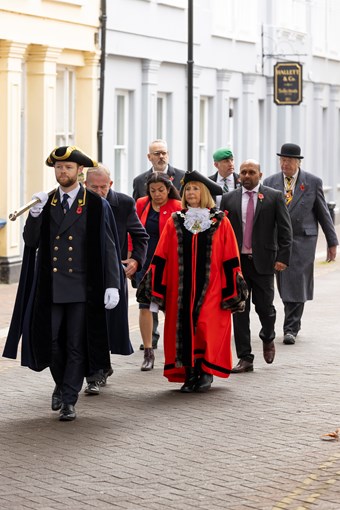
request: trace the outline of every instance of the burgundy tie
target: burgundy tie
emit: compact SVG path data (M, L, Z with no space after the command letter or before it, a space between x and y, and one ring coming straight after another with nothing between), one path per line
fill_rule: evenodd
M248 196L249 196L246 213L246 218L243 242L245 248L250 250L252 247L252 234L254 214L254 201L253 197L254 193L253 191L247 191Z

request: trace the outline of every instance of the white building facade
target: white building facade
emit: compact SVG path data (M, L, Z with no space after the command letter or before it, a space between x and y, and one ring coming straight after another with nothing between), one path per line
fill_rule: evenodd
M193 167L208 175L213 172L212 152L220 146L230 146L234 152L236 169L244 159L254 158L260 161L264 177L279 170L277 153L284 142L292 142L300 145L304 156L303 168L323 178L327 201L340 202L340 44L338 34L340 23L340 2L335 0L194 0L194 128ZM107 0L107 21L103 160L111 169L116 188L131 195L133 178L150 166L146 157L149 142L161 137L168 141L171 164L186 170L187 158L187 80L188 0ZM273 67L276 62L301 62L303 69L303 98L301 104L293 106L274 104Z
M77 145L94 158L99 156L110 168L116 189L132 195L132 178L149 168L147 156L149 142L157 138L167 139L171 164L185 170L187 165L187 123L188 0L0 0L0 149L3 163L0 167L0 282L16 281L20 270L22 253L22 230L26 215L15 222L8 221L9 214L30 200L34 192L50 189L55 183L53 172L44 163L49 152L55 145ZM303 168L323 178L326 200L340 205L340 41L338 34L340 23L340 0L193 0L194 21L193 129L193 167L208 175L214 172L212 154L219 146L229 146L234 151L236 170L244 159L254 158L260 161L264 177L279 170L277 153L284 142L300 144L304 157ZM299 62L303 67L303 86L302 103L294 106L274 104L273 67L276 62ZM100 35L106 22L106 49L101 53L104 40ZM99 120L101 109L104 115L102 129ZM104 89L103 109L100 100Z

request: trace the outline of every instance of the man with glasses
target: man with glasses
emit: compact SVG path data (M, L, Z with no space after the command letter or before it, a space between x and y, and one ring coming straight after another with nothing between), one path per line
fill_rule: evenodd
M147 156L152 165L150 169L136 177L133 182L133 198L136 200L141 197L146 196L146 183L150 175L154 172L159 172L166 173L169 177L174 187L180 190L181 186L181 182L180 182L184 175L184 171L173 167L169 163L169 156L167 144L166 140L157 139L150 143L149 148L149 152ZM156 349L160 334L158 331L158 314L153 312L153 323L152 344L152 348ZM140 346L140 350L144 349L143 342Z
M173 167L169 163L169 155L166 141L158 139L150 143L149 148L149 152L147 156L152 165L150 169L136 177L133 182L133 197L135 200L146 195L146 181L153 172L161 172L167 174L175 187L179 190L181 186L180 181L184 175L184 171Z
M332 220L324 197L322 180L318 177L301 169L300 165L303 158L300 147L292 142L282 145L281 152L276 154L280 157L281 172L264 179L263 184L270 187L284 192L286 204L290 215L293 231L293 238L292 253L289 268L285 271L277 273L277 282L279 293L284 305L283 344L290 345L295 343L296 337L301 327L301 322L305 301L313 299L314 269L314 263L318 234L318 224L320 224L327 241L327 262L335 261L338 241Z

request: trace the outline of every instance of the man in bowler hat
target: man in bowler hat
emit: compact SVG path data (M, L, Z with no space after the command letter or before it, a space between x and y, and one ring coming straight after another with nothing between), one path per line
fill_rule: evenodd
M313 299L314 271L314 263L318 234L318 224L320 224L327 241L327 262L335 260L338 242L331 216L324 197L322 180L318 177L301 169L300 165L303 158L300 147L292 143L285 143L278 154L280 160L281 172L273 175L264 180L265 185L284 192L293 230L293 241L291 261L288 269L282 273L277 273L277 282L279 293L284 305L283 343L289 345L294 344L298 333L301 327L301 322L305 301Z

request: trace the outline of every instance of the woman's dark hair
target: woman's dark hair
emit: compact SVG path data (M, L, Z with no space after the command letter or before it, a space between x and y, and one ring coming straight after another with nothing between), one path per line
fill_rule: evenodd
M161 172L153 172L147 180L146 185L146 192L147 196L151 199L151 197L149 189L150 184L158 183L162 183L169 191L168 198L181 200L180 199L180 195L178 191L174 186L172 183L171 179L168 175Z

